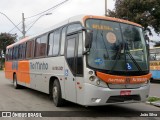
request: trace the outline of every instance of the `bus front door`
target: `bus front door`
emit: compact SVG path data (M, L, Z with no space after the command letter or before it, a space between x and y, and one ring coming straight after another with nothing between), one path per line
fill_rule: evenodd
M65 98L68 100L76 103L77 96L76 93L77 93L76 90L76 76L75 78L76 74L76 58L77 48L78 34L74 34L74 35L67 36L65 51L65 69L64 73L65 85Z

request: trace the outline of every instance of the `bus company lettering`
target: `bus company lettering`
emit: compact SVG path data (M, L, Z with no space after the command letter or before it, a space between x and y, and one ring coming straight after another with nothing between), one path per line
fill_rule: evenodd
M125 83L125 79L121 78L123 79L119 78L109 78L108 81L110 83L117 83L121 84Z
M52 70L63 70L63 67L61 66L56 66L52 67Z
M144 82L148 80L147 78L132 78L132 82L138 82L139 83L140 82Z
M31 69L38 70L47 70L48 68L48 63L43 63L45 62L40 63L42 62L34 62L36 63L30 62L30 65Z
M109 83L115 83L122 84L126 83L124 84L128 83L126 84L131 83L140 83L144 82L148 80L147 78L124 78L126 79L122 78L110 78L106 81Z

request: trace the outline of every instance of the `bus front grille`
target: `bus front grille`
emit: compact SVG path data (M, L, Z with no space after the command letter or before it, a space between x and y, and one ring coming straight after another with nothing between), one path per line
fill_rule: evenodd
M111 89L134 89L142 87L141 86L141 84L108 84L108 87Z
M140 101L141 99L139 95L130 95L126 96L113 96L109 97L109 100L108 98L107 103L112 103L119 102L132 101Z

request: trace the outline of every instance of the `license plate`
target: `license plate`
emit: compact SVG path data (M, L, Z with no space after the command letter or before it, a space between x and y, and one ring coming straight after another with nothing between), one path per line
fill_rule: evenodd
M120 95L122 96L126 96L131 95L131 90L126 90L128 91L120 91Z

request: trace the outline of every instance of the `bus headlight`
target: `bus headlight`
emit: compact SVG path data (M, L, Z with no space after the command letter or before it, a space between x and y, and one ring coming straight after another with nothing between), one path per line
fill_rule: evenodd
M89 83L99 87L103 87L108 88L108 85L103 81L97 77L93 75L89 77L89 81L91 81Z
M94 81L96 78L95 76L90 76L89 79L90 81Z
M91 75L93 75L93 71L91 71L87 72Z
M146 82L141 85L141 87L146 86L149 84L149 80L146 81Z

